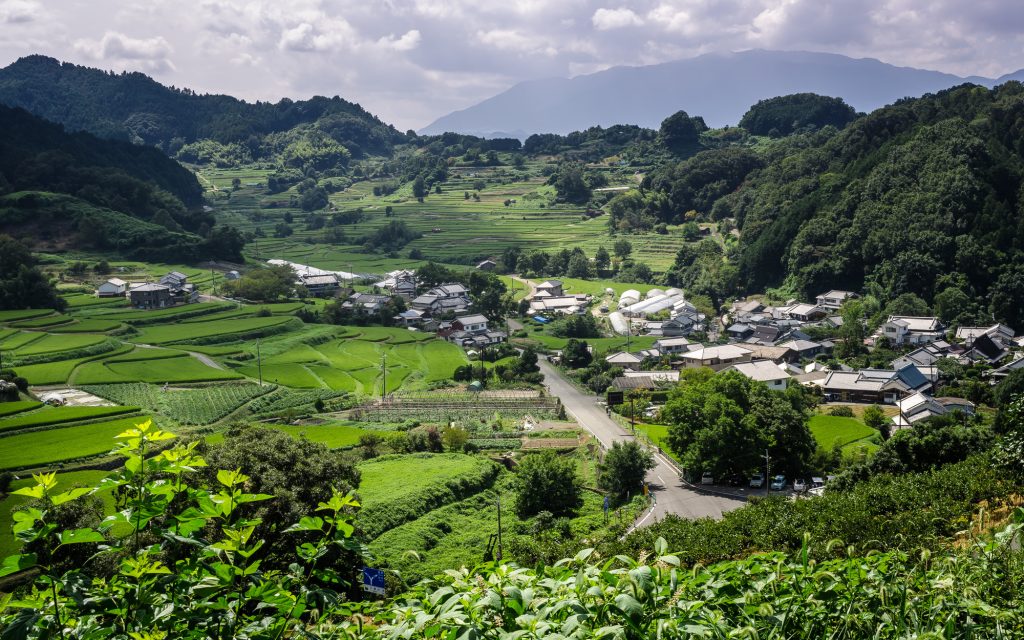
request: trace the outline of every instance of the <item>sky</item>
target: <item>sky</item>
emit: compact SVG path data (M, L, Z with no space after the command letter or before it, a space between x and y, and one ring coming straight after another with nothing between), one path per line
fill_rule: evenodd
M590 73L613 66L653 64L714 52L738 51L755 48L830 52L958 74L995 77L1024 67L1024 2L1017 0L256 0L0 0L0 66L34 52L102 69L143 71L165 84L208 93L225 93L249 100L303 99L315 95L341 95L403 130L421 128L442 115L475 104L523 80Z

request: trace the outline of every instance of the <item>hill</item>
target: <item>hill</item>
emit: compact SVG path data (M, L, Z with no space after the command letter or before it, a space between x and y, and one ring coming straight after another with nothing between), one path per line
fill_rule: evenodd
M60 126L21 110L0 106L0 128L6 133L0 141L0 231L13 234L36 247L67 248L93 248L133 255L143 252L177 261L211 257L240 259L241 237L222 226L213 231L215 220L202 209L202 190L195 175L155 148L102 139L88 133L68 133Z
M424 127L419 133L430 135L448 131L485 135L495 131L514 132L521 137L534 133L566 133L596 125L607 126L625 122L655 129L664 118L680 109L703 116L711 128L737 124L747 107L761 100L781 95L808 92L841 98L858 110L867 112L908 96L918 96L968 82L992 86L998 81L979 77L965 78L939 72L889 65L873 59L855 59L835 54L755 50L729 54L708 54L685 60L641 67L618 67L569 79L553 78L524 82L469 108L449 114Z
M763 156L765 166L750 173L738 190L718 199L711 208L711 218L733 220L742 232L737 259L742 287L751 292L783 284L790 293L811 297L830 288L868 291L884 302L910 293L935 306L948 319L1000 320L1019 327L1024 321L1024 147L1024 85L1012 81L993 89L967 85L895 104L858 119L841 131L829 128L776 141Z
M21 107L50 121L57 122L74 131L87 131L99 136L158 146L172 156L183 145L207 138L222 143L243 142L251 138L286 131L300 125L321 121L326 129L355 156L365 153L387 153L392 143L404 136L357 105L340 98L315 97L305 101L282 100L277 103L248 103L226 95L200 95L190 90L164 86L142 73L114 73L58 61L45 56L31 55L20 59L0 71L0 103Z

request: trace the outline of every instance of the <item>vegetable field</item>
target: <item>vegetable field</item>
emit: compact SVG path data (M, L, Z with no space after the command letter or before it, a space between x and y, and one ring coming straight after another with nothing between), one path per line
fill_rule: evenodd
M93 385L84 386L83 390L122 404L142 407L147 410L164 415L182 424L191 425L206 425L218 421L252 400L273 390L272 386L260 386L248 383L227 383L214 386L189 389L172 389L165 391L158 385L140 383Z

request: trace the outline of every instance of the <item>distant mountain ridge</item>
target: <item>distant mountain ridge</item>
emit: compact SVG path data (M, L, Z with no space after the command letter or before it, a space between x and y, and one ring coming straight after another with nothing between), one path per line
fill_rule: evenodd
M41 55L30 55L22 58L0 70L0 103L24 109L47 120L61 124L70 131L86 131L98 136L157 146L171 154L176 147L202 139L211 139L221 143L240 142L330 118L330 127L354 154L390 151L390 143L405 136L358 105L340 98L316 97L302 101L283 99L275 104L264 102L249 103L227 95L198 94L191 90L166 87L143 73L117 73L66 63Z
M825 53L754 50L739 53L702 55L694 58L648 66L615 68L572 78L549 78L524 82L471 107L443 116L418 132L429 136L447 131L489 136L491 132L514 132L521 137L534 133L567 133L597 125L634 124L655 129L665 117L681 109L704 118L710 127L736 125L745 111L758 100L795 93L809 92L842 98L859 111L868 112L905 97L916 97L968 82L991 87L1009 80L1024 80L1024 69L995 79L977 76L963 77L939 72L891 65L872 59L859 59Z

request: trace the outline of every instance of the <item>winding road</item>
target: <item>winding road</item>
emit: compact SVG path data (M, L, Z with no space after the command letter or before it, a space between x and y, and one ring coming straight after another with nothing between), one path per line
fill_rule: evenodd
M726 512L744 505L747 501L744 496L731 497L699 490L684 484L673 466L663 454L655 453L656 467L648 473L647 480L653 492L655 503L635 524L633 528L644 526L663 519L670 514L690 519L705 517L719 518ZM563 376L560 371L542 358L538 362L546 384L551 394L560 398L567 412L596 437L605 448L610 448L613 442L635 440L634 436L605 414L604 409L596 404L594 397L581 391Z

